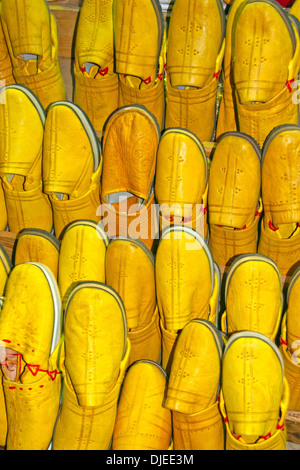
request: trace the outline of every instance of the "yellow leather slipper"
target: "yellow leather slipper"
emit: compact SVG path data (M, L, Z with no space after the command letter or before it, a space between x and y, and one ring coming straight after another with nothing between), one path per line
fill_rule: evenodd
M196 318L210 320L210 314L216 311L216 306L211 304L218 302L218 295L214 295L214 291L220 287L215 282L215 266L209 249L203 238L189 227L174 226L164 230L157 249L155 270L157 299L162 333L162 365L166 370L172 361L173 347L179 332L188 322Z
M297 124L299 117L298 105L293 98L294 92L297 88L300 55L299 24L292 16L287 14L278 2L270 0L250 0L240 6L234 20L234 31L232 35L232 51L234 84L236 91L236 100L238 120L238 130L250 135L262 146L269 133L277 126L287 124Z
M225 16L222 3L218 0L210 0L204 3L199 0L177 0L172 9L168 32L167 66L166 105L166 117L165 128L179 127L191 130L202 142L212 140L215 128L217 92L219 77L225 49Z
M300 329L298 311L299 309L298 304L299 296L298 291L299 287L300 269L298 268L291 277L288 288L287 295L287 309L283 318L281 327L280 348L285 368L285 376L288 382L290 390L290 396L289 409L295 411L300 411L300 384L299 380L300 376L299 345L299 331Z
M34 4L29 0L15 1L7 0L3 0L1 20L6 41L12 63L13 73L16 83L26 86L36 95L45 109L53 102L66 99L66 94L58 57L58 35L57 24L54 16L49 11L48 3L44 0L39 0Z
M119 394L128 362L130 351L130 343L127 337L127 330L125 309L120 297L112 288L98 282L83 282L76 286L70 295L65 314L64 333L65 337L62 369L65 371L65 391L60 412L55 431L53 446L54 450L107 450L110 444L114 427Z
M300 231L298 225L300 217L300 180L298 174L298 163L295 151L300 138L300 125L284 125L274 128L265 141L262 156L262 197L264 209L264 214L259 245L259 252L268 256L277 263L282 275L292 274L300 262Z
M115 58L115 70L119 74L120 92L120 107L136 104L145 106L156 118L160 127L163 128L164 122L165 99L163 82L167 35L166 37L165 24L161 6L159 0L140 0L138 4L133 0L124 3L120 0L116 0L113 6Z
M208 183L209 178L208 173L208 165L206 153L203 145L199 139L189 131L184 129L174 128L165 131L160 141L157 154L157 162L155 188L155 193L156 199L159 205L160 228L161 232L170 225L184 225L189 226L201 234L206 241L208 232L207 221L207 205Z
M7 414L8 430L6 446L7 450L47 450L51 441L59 407L61 384L61 372L58 367L57 359L59 354L62 324L60 296L55 278L47 267L38 263L25 263L13 268L8 279L5 291L5 298L1 314L0 332L1 346L7 348L16 356L14 376L10 373L9 364L2 360L3 384Z
M53 226L53 218L51 206L48 196L43 193L42 182L42 158L45 112L35 95L26 87L19 85L11 85L0 90L0 127L5 130L0 137L0 175L2 179L7 211L9 230L16 234L24 228L37 228L51 232Z
M103 138L103 170L101 194L103 225L111 239L117 236L129 236L143 241L151 249L154 242L154 238L157 234L156 227L157 220L152 217L152 212L156 210L154 206L154 181L156 165L156 156L160 138L160 130L156 118L143 106L134 105L121 108L111 115L106 127ZM154 219L154 229L151 223Z
M0 231L5 231L7 227L7 221L8 223L7 216L7 212L5 200L1 178L0 181Z
M172 440L172 423L171 412L164 407L164 401L167 384L167 377L165 372L157 363L150 361L142 360L134 363L128 370L122 387L113 436L112 450L169 450Z
M18 234L14 247L13 261L15 266L28 262L35 262L47 266L57 280L58 274L58 268L60 249L60 243L55 236L48 232L37 229L25 229Z
M5 286L9 275L13 265L12 264L11 260L8 255L5 249L1 244L0 247L0 299L4 294Z
M226 266L236 256L246 253L253 253L257 252L258 230L258 224L261 213L260 207L261 185L261 152L259 146L250 136L237 132L230 132L225 134L220 138L214 152L210 172L208 199L210 235L209 244L214 259L219 266Z
M4 35L2 25L0 20L0 87L5 86L7 86L15 83L15 80L13 76L12 69L12 65L10 57L8 51ZM1 15L1 11L0 9L0 13Z
M119 294L123 301L126 313L128 333L128 337L131 343L130 364L138 360L147 359L155 362L159 362L161 351L161 335L159 327L159 319L156 301L155 270L155 263L153 254L141 240L118 237L111 241L107 248L105 261L106 265L106 284L110 286Z
M270 340L275 341L279 329L283 307L283 299L280 273L275 262L265 256L257 254L241 255L232 263L226 275L225 290L224 295L226 310L222 316L222 330L230 335L242 331L252 331L260 333L268 337Z
M220 406L226 425L226 450L259 450L285 450L286 444L285 418L289 399L289 389L284 374L284 365L278 348L270 339L261 334L253 332L242 332L231 335L224 352L221 398Z
M75 81L74 92L74 101L88 116L99 138L102 136L103 128L107 119L119 106L119 93L118 76L115 72L114 58L113 15L113 0L110 0L100 5L96 0L91 1L83 1L80 11L77 27L74 53L75 57L74 70Z
M44 191L49 195L53 211L55 236L60 239L66 226L75 221L85 219L100 222L100 216L97 215L100 203L100 181L102 170L102 159L100 143L86 114L76 105L70 102L63 101L55 103L48 108L46 120L43 147L43 177Z
M61 243L58 272L58 283L62 300L64 310L70 294L78 282L92 281L105 283L105 262L106 252L109 241L105 231L102 229L101 225L95 222L86 220L81 220L70 224L65 231Z
M222 418L218 406L221 381L222 358L225 345L222 333L210 322L206 320L195 319L188 323L182 330L178 337L175 347L169 376L165 406L172 411L173 423L174 450L224 450L224 434Z

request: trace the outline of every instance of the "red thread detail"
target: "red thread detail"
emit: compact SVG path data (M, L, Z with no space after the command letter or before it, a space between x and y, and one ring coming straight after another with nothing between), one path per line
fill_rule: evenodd
M240 228L235 229L238 231L245 230L247 227L245 224L244 227Z
M41 385L38 387L42 388L45 386Z
M268 225L271 230L275 232L279 230L279 228L274 226L270 220L268 224Z
M107 67L101 70L99 70L99 74L102 76L106 76L104 75L108 74L109 68Z
M11 341L6 339L3 339L5 340L1 340L6 343L11 343Z
M157 78L162 81L163 77L163 73L161 73L157 75Z
M295 79L290 79L292 80L288 80L286 83L287 86L290 93L292 92L292 85L295 81Z
M86 70L85 66L81 67L80 68L80 69L82 73L86 72Z
M233 437L238 440L241 438L241 435L236 435L232 432Z
M224 419L225 423L228 423L228 418L226 416Z
M167 71L167 64L165 62L164 66L164 70Z
M16 389L16 387L9 387L9 389L14 390L12 389Z
M174 221L174 217L170 216L171 217L165 216L165 219L170 221L172 224Z
M266 440L270 438L271 436L271 434L270 431L267 435L263 436L261 436L262 439Z
M220 70L214 74L214 78L218 79L220 75L221 70Z
M201 208L201 214L202 212L204 216L207 212L207 207L206 206L203 208Z
M192 221L192 217L188 218L183 218L182 221L183 219L183 223L188 223Z
M38 365L32 365L29 364L27 365L29 370L32 374L34 376L38 375L37 374L40 370L40 366Z
M280 344L283 345L287 346L287 342L285 339L284 341L281 335L280 337Z
M146 78L144 81L143 79L143 83L148 84L152 83L151 82L151 77Z
M285 428L285 423L281 424L283 425L279 425L278 423L277 428L279 430L284 430Z

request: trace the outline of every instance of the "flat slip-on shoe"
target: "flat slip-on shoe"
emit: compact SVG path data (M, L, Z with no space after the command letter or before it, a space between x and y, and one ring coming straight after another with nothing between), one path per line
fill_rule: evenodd
M7 227L7 223L8 221L7 216L7 212L5 199L2 182L0 178L0 231L5 231Z
M233 80L232 48L232 34L234 18L238 8L245 0L234 0L231 4L226 23L225 49L224 54L224 58L222 68L222 75L223 91L218 113L216 132L216 137L217 139L222 135L228 132L232 132L237 131L237 120L236 103L235 90Z
M211 141L215 130L217 93L220 72L224 54L225 44L225 16L222 4L219 0L209 0L205 2L198 0L177 0L172 11L168 32L166 98L166 115L165 128L178 127L189 129L202 141Z
M230 132L223 135L219 140L213 156L210 173L208 197L209 227L210 232L209 245L214 259L219 266L227 266L235 256L247 253L253 253L257 252L258 234L258 224L261 214L261 152L259 146L250 136L237 132Z
M60 243L53 234L39 229L23 229L17 236L13 251L13 258L14 266L28 262L34 262L45 265L50 269L56 279L58 276L58 268L60 249Z
M126 313L121 299L117 293L107 285L97 282L84 282L78 284L73 290L69 297L65 312L64 329L64 349L63 370L65 370L65 392L59 417L55 430L54 441L54 450L71 449L90 449L107 450L111 441L116 416L119 393L127 365L130 352L130 343L127 336Z
M224 298L226 309L222 316L221 325L222 330L229 335L242 331L255 331L263 334L273 341L276 339L279 328L282 315L283 307L281 276L276 263L270 259L262 255L257 254L241 255L233 261L226 275Z
M128 332L128 337L131 343L130 364L140 359L148 359L158 363L161 352L161 337L158 320L158 311L156 301L155 270L155 262L153 254L142 241L128 238L118 237L110 241L107 249L105 261L106 269L106 284L114 289L122 299L125 307Z
M3 0L1 20L6 41L12 65L14 78L16 82L29 88L37 97L45 109L53 102L66 99L66 94L65 87L61 72L58 56L58 33L56 19L49 10L48 3L44 0L38 0L34 4L29 0Z
M15 80L13 76L12 69L12 65L5 39L1 22L1 15L0 18L0 87L10 85L15 83ZM1 14L1 7L0 9L0 16Z
M82 4L77 25L74 54L75 55L74 72L75 79L74 88L74 101L88 116L99 138L102 136L103 128L107 119L119 106L119 87L118 74L115 73L114 56L113 15L113 0L100 3L96 0L91 1L85 0Z
M63 307L65 309L70 293L79 282L91 281L105 283L105 264L106 252L109 241L106 232L102 229L101 225L93 221L83 220L69 224L64 232L61 244L58 271L58 281Z
M196 318L210 320L211 316L216 318L217 305L220 292L220 285L216 282L215 267L214 262L209 249L203 238L189 227L174 226L164 231L158 245L155 268L157 300L162 334L162 365L167 370L171 362L174 346L180 330L190 321Z
M298 268L291 277L288 287L287 294L287 308L283 318L281 326L280 349L284 363L285 369L285 376L288 382L290 390L290 396L289 409L295 411L300 411L300 384L299 380L300 376L299 345L299 332L300 328L298 311L299 287L300 269Z
M6 283L9 275L13 266L11 260L8 255L5 249L1 244L0 246L0 298L3 296Z
M284 365L278 348L270 339L260 333L244 331L232 335L227 343L223 357L222 384L220 403L221 410L226 424L226 450L247 450L270 449L285 450L286 444L285 418L289 399L289 389L284 374Z
M250 135L262 146L267 136L274 127L285 124L297 124L299 119L299 107L293 98L298 86L297 82L299 70L300 49L299 34L299 22L293 17L287 14L277 2L270 0L250 0L240 6L235 16L232 37L232 47L234 86L236 91L236 100L238 120L238 130Z
M110 118L105 129L102 143L103 153L103 170L101 188L101 212L103 216L103 224L110 238L117 236L128 236L142 240L151 249L158 231L155 202L154 201L154 182L157 150L160 139L160 130L156 118L143 106L133 105L118 109Z
M35 95L26 87L19 85L10 85L1 89L0 94L0 126L3 130L0 137L0 175L2 179L10 232L16 233L25 228L38 228L50 232L53 227L53 218L51 206L48 196L43 193L42 182L42 158L45 112Z
M60 349L62 322L60 297L56 281L51 271L44 265L37 263L24 263L13 268L6 284L5 297L1 314L0 333L1 345L15 353L17 366L13 377L9 374L9 370L4 360L1 365L4 376L3 384L7 414L8 430L6 446L7 450L47 450L51 441L59 407L62 374L58 367L58 357Z
M224 431L221 413L218 409L218 401L221 383L222 358L225 345L225 340L221 332L210 322L206 320L195 319L188 323L181 331L175 346L168 383L165 407L172 410L174 450L224 450Z
M113 436L112 446L112 450L169 450L172 443L172 421L171 412L164 406L164 402L167 385L167 376L164 370L156 363L152 361L141 360L136 362L129 368L125 377L120 397Z
M97 214L100 203L100 181L102 170L102 158L100 142L87 116L77 105L62 100L50 106L47 113L43 145L43 180L44 190L49 196L53 210L55 236L60 239L64 229L71 222L84 219L100 222L100 218Z
M189 226L201 234L206 241L208 232L207 221L207 205L208 183L209 178L208 173L208 165L207 156L203 145L197 137L186 129L175 128L166 130L163 135L158 146L155 188L155 193L156 199L159 205L159 219L161 232L167 227L171 225L185 225Z

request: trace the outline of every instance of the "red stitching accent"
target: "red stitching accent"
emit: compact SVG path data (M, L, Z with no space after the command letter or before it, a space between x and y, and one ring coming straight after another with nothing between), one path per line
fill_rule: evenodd
M260 437L265 440L266 440L270 438L271 437L271 433L270 431L267 435L263 436Z
M248 227L245 225L241 228L238 228L235 230L239 231L244 230Z
M106 68L105 68L101 70L99 70L99 74L102 76L104 76L108 73L109 69L107 66Z
M287 346L287 342L285 339L284 341L281 335L280 337L280 344L283 345Z
M50 371L41 369L39 365L27 364L29 370L32 374L32 375L36 376L38 372L43 372L48 374L48 375L51 379L53 381L56 379L57 375L62 374L62 372L57 371L57 369Z
M288 80L286 83L287 86L290 93L292 92L292 86L291 86L295 81L295 79L290 79L292 80Z
M285 423L281 424L283 425L279 425L278 423L277 428L279 430L284 430L285 428Z
M151 82L151 77L146 78L144 81L143 79L143 83L148 84L152 83Z
M219 71L214 74L214 78L218 79L220 75L221 71L220 69Z
M82 73L86 72L86 70L85 66L81 67L80 68L80 69Z
M184 218L184 216L182 220L184 224L185 223L188 223L192 221L192 217L188 218Z
M157 78L162 81L163 77L163 73L161 73L157 75Z
M11 343L11 341L6 339L3 339L5 340L1 340L6 343Z
M275 232L279 230L279 228L274 226L270 220L268 224L268 225L271 230Z

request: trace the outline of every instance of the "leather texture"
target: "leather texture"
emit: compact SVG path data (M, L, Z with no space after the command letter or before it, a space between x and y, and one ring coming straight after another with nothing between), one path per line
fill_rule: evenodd
M128 360L130 352L130 343L127 338L125 355L119 366L119 373L116 381L111 391L106 394L103 404L98 406L82 406L78 404L78 399L70 380L65 380L65 387L64 396L62 404L55 429L53 440L53 450L109 450L113 434L117 410L117 406L121 388L124 378L125 372L128 366ZM61 355L62 361L61 369L66 373L65 363L64 362L65 346Z
M1 101L0 126L5 130L0 137L0 175L2 179L7 211L9 230L15 234L25 228L37 228L48 231L52 231L53 219L51 205L48 197L42 191L42 156L45 115L43 109L32 92L23 86L11 85L1 89Z
M74 97L74 102L84 110L89 117L99 137L102 136L104 125L110 114L116 110L119 106L119 84L118 75L114 69L113 4L112 0L105 2L100 5L96 0L90 1L86 0L82 3L76 32L74 74L75 78Z
M299 404L300 392L299 379L300 375L299 358L298 356L299 352L297 343L291 342L290 341L294 331L289 330L290 325L295 328L295 323L297 326L297 319L293 310L287 309L282 319L280 343L280 347L279 347L282 357L284 365L284 371L286 380L287 380L290 392L290 397L288 405L288 410L299 412L300 408Z
M1 298L4 294L6 283L10 273L13 266L11 261L5 249L1 244L0 246L0 296Z
M2 181L0 179L0 231L5 231L5 230L7 227L7 221L8 223L7 216L7 212L5 198L4 194L3 189Z
M163 405L167 382L167 377L164 370L155 362L142 360L138 361L129 368L124 381L120 397L113 436L112 450L168 450L172 440L172 421L171 412Z
M29 88L37 97L45 109L53 102L66 99L66 95L65 88L60 68L58 56L58 35L57 24L54 16L50 13L48 5L45 0L39 0L34 4L29 0L15 1L3 0L1 20L6 41L13 68L13 75L16 83L21 84ZM30 58L27 62L24 57L27 54L38 56L38 60L35 58Z
M12 69L12 65L10 57L8 51L4 35L2 25L0 20L0 79L1 87L4 86L10 85L15 83L15 80L13 76ZM1 13L1 8L0 10L0 15Z
M97 214L100 203L100 181L102 170L102 159L100 143L89 120L85 114L78 106L68 102L58 102L48 108L45 127L43 146L43 180L44 190L49 196L53 211L55 235L60 238L65 227L74 221L85 219L100 222L100 218Z
M233 335L228 342L224 354L223 362L222 391L229 430L228 435L234 435L238 446L243 444L249 446L264 442L275 434L284 423L289 396L289 390L284 377L284 368L280 353L276 345L264 335L252 332L241 332ZM276 444L281 448L283 441Z
M76 285L81 282L91 281L105 283L105 260L107 248L109 241L105 232L97 222L80 220L80 221L71 223L65 230L61 243L58 271L58 281L63 307L65 308L71 292Z
M235 17L234 24L234 32L232 36L233 74L237 100L237 109L239 125L238 129L254 137L261 147L267 136L275 126L286 124L297 124L299 115L298 104L293 101L293 82L298 79L300 53L299 42L299 24L289 16L277 2L262 2L250 0L246 3L242 4Z
M155 187L155 193L156 199L159 205L160 217L160 227L161 231L168 225L188 225L201 234L204 239L207 239L207 202L208 182L209 178L208 173L208 166L206 152L200 140L193 134L187 130L175 128L166 130L160 141L157 154L157 161Z
M60 243L53 235L48 232L36 229L25 229L19 233L14 248L14 265L16 266L28 262L34 262L42 264L48 267L57 280L58 274L58 269L60 250Z
M231 265L226 275L225 296L226 311L222 317L222 330L231 335L240 331L254 331L262 334L266 336L271 340L275 342L278 332L282 315L283 305L281 278L277 265L270 259L261 255L253 254L249 254L237 258Z

